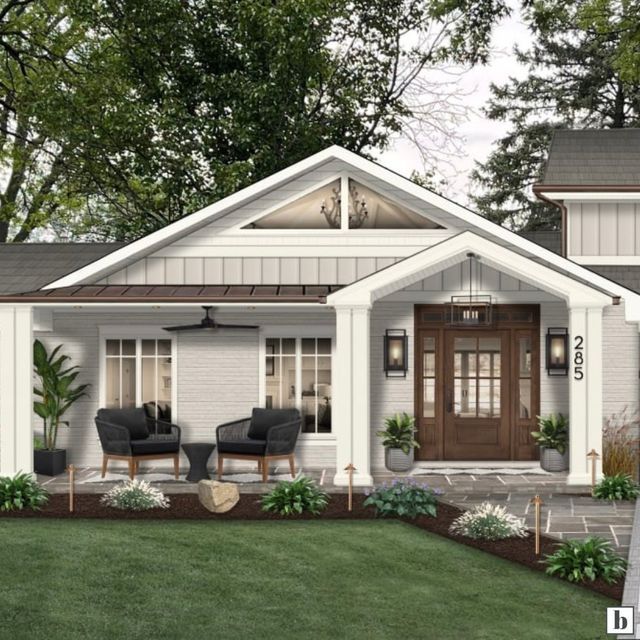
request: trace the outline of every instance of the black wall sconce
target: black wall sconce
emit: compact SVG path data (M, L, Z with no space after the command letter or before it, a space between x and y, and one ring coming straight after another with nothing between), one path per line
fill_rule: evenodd
M408 369L408 338L405 330L399 329L387 329L384 338L384 370L387 377L405 377Z
M569 350L568 339L568 329L564 328L549 328L546 337L546 365L548 376L567 376L569 367L568 362L568 354Z

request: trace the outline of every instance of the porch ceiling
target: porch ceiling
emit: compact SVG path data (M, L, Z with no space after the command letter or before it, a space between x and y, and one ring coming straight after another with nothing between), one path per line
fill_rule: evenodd
M0 296L0 303L48 303L53 304L64 303L85 304L110 302L125 303L252 303L326 303L326 296L341 289L340 285L224 285L217 286L127 285L79 285L75 286L41 290L19 294Z

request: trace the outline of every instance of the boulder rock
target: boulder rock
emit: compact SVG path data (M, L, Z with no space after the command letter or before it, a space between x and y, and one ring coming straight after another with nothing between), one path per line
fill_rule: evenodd
M215 513L224 513L231 510L238 502L240 498L238 487L236 484L232 483L207 480L201 480L198 484L198 494L200 503L209 511Z

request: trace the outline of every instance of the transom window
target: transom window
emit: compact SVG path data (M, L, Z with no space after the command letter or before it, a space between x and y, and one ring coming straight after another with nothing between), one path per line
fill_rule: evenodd
M127 408L144 406L150 416L169 421L172 417L172 340L155 338L106 338L105 343L104 381L105 407L110 408Z
M265 339L265 407L270 408L299 408L302 418L302 433L314 434L331 433L332 368L331 338L311 338L301 337L291 338L279 337Z

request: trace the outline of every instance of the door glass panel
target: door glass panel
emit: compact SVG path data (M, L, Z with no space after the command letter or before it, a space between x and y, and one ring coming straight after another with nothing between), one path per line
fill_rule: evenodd
M500 416L500 379L480 379L478 382L478 417L487 418L494 418Z
M522 378L519 381L519 417L522 419L527 419L531 418L531 380Z
M454 411L457 417L476 418L491 418L500 416L501 341L500 337L454 337Z
M435 418L435 384L436 366L435 362L436 352L436 339L432 336L424 337L422 342L423 352L423 418Z
M518 414L520 419L530 419L532 416L532 395L531 391L532 361L532 341L531 336L520 336L518 339L518 396L519 400L518 405Z
M470 376L475 377L477 368L477 338L460 338L456 337L454 340L454 375L463 377Z

